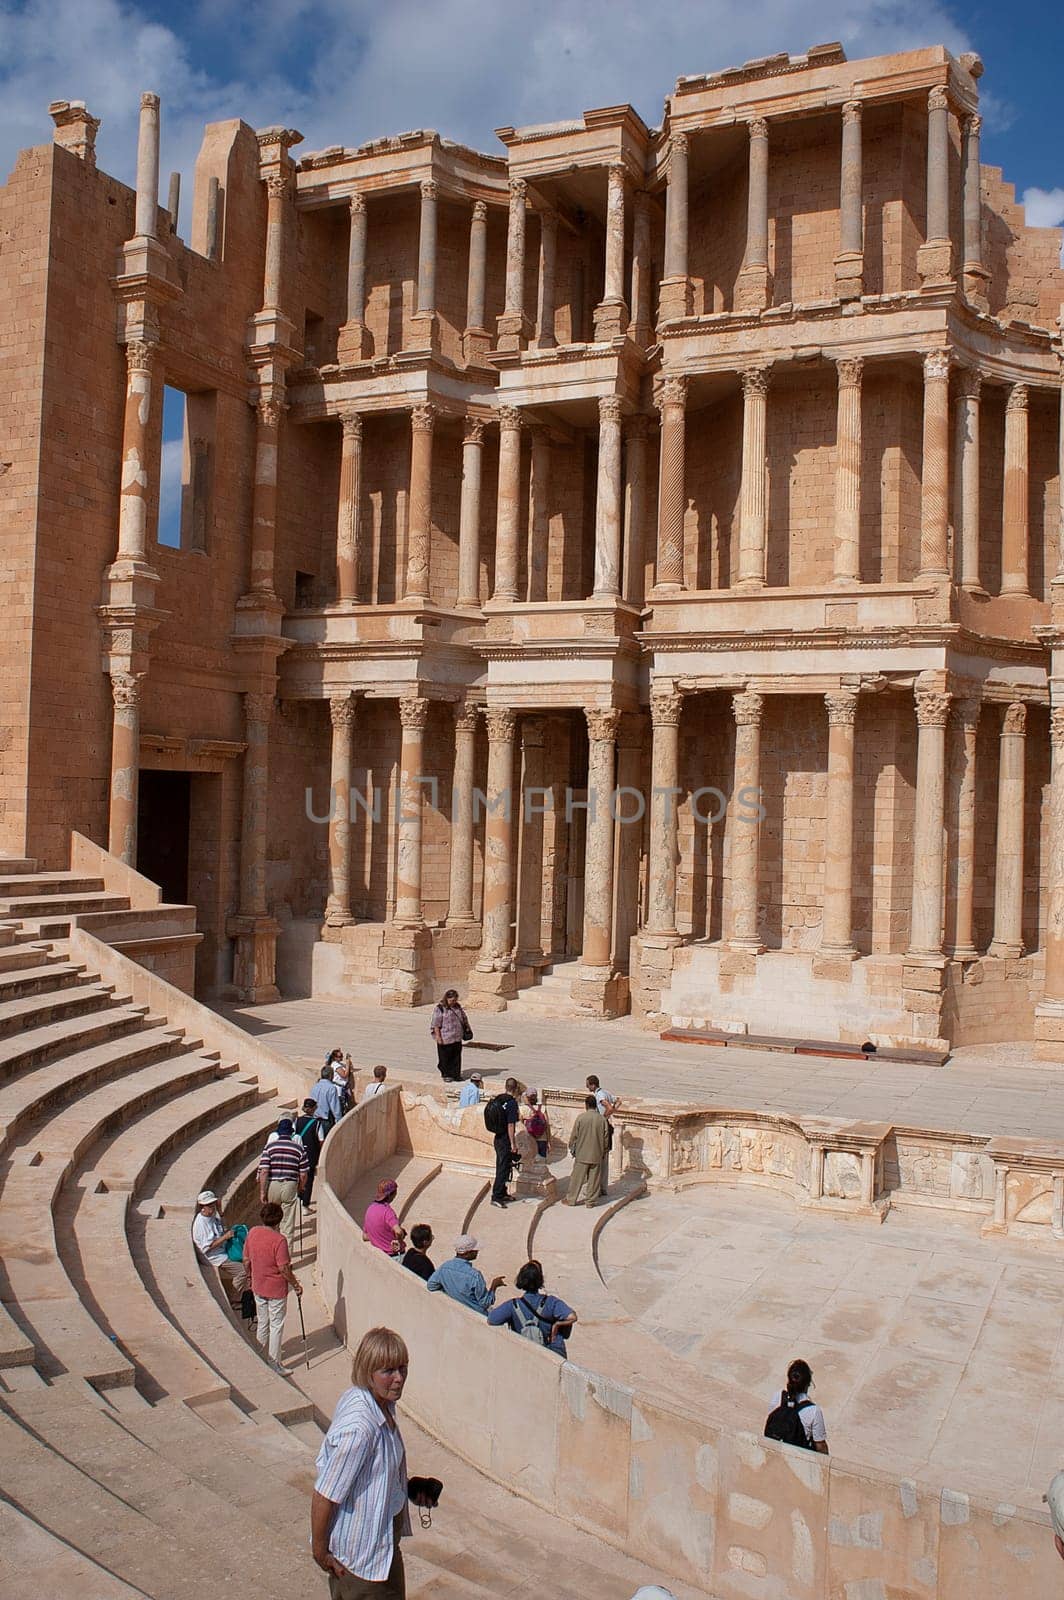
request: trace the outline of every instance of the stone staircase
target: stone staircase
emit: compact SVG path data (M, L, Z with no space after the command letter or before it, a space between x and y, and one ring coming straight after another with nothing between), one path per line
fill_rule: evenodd
M183 1025L78 961L58 930L103 892L92 879L37 872L34 862L0 861L0 1277L0 1597L23 1595L29 1569L41 1594L161 1600L229 1600L234 1581L270 1600L325 1591L307 1550L308 1500L321 1433L350 1366L309 1283L304 1301L314 1362L286 1379L268 1367L231 1314L215 1273L203 1271L189 1234L195 1194L207 1185L222 1194L230 1222L250 1208L258 1153L292 1086L281 1062L276 1083L241 1066L241 1049L211 1048L217 1019L172 990ZM406 1556L410 1600L538 1594L545 1555L556 1551L568 1576L564 1591L598 1600L625 1600L649 1574L586 1534L564 1527L452 1458L413 1426L403 1425L412 1459L447 1481L447 1502L429 1535L419 1531ZM510 1276L525 1257L536 1203L491 1211L483 1178L413 1162L400 1182L411 1219L439 1210L444 1231L471 1225L484 1235L485 1264ZM201 1018L204 1037L194 1036L189 1017Z
M530 987L520 989L515 999L508 1002L507 1011L515 1017L540 1018L573 1018L583 1015L571 1000L571 987L580 970L580 959L555 960L551 965L536 970L537 981Z

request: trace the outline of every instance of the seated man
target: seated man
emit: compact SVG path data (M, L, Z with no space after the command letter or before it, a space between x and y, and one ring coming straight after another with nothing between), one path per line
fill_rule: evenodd
M479 1105L482 1098L482 1088L483 1080L481 1072L472 1072L462 1087L459 1094L459 1107L464 1108Z
M494 1302L497 1289L506 1283L505 1277L497 1275L488 1286L482 1274L474 1264L479 1251L478 1241L472 1235L462 1235L456 1240L454 1257L437 1268L426 1281L428 1291L442 1291L455 1300L486 1317Z
M435 1267L427 1252L433 1241L432 1228L426 1224L417 1224L410 1231L410 1246L402 1256L402 1265L426 1281L432 1276Z
M242 1260L232 1261L225 1248L234 1235L234 1229L225 1227L220 1214L220 1204L213 1190L203 1190L197 1198L195 1218L192 1227L192 1237L200 1256L218 1271L232 1306L239 1308L241 1294L246 1284L246 1274Z

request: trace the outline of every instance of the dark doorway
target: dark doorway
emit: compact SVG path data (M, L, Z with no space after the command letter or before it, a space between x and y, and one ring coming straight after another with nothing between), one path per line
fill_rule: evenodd
M188 904L188 888L191 774L184 772L141 770L139 779L137 871L160 886L164 902L180 904Z

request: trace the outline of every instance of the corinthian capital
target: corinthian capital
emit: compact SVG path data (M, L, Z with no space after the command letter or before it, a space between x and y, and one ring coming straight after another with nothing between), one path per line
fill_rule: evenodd
M283 200L290 191L290 185L288 177L280 172L268 176L265 181L268 196L270 200Z
M283 401L273 396L261 396L257 402L256 408L258 420L262 426L274 429L278 428L286 408Z
M1005 712L1002 725L1002 734L1009 736L1024 736L1026 729L1027 706L1023 703L1017 701L1008 705Z
M1010 412L1024 412L1028 411L1029 396L1027 386L1023 384L1014 384L1009 391L1006 406L1006 410Z
M356 717L357 702L350 692L344 694L329 696L329 703L330 720L332 728L337 731L350 731L354 728Z
M950 695L935 691L918 689L915 693L915 702L917 722L920 728L945 728L948 719L950 708Z
M247 726L254 724L268 725L272 715L275 697L272 693L248 692L243 695L245 720Z
M767 119L763 117L754 117L749 123L749 134L751 139L763 139L767 140L769 136L769 124Z
M468 444L482 445L484 440L486 423L482 417L467 417L464 422L463 443Z
M356 191L349 196L349 211L352 218L365 216L367 207L366 197L362 192Z
M864 363L864 359L860 357L849 357L840 359L836 363L839 388L856 388L860 386L862 379Z
M673 685L654 688L651 689L650 699L651 719L653 727L678 727L682 710L682 696Z
M498 408L498 417L500 431L518 431L521 426L521 411L517 406L503 405Z
M137 372L151 373L154 362L157 346L152 342L139 339L128 340L125 348L127 369L128 373Z
M687 378L683 375L671 375L663 378L655 400L656 405L662 410L666 407L677 407L684 408L686 404L687 388Z
M518 177L511 177L508 184L511 206L524 205L527 193L527 181Z
M485 708L484 716L489 742L494 743L512 741L515 733L516 721L515 713L510 708Z
M771 366L753 366L742 370L741 379L744 395L748 397L763 397L767 395L771 373Z
M111 689L115 710L127 710L135 708L139 705L142 674L133 674L122 672L115 672L110 675Z
M1064 707L1054 707L1050 714L1050 730L1051 742L1054 752L1054 759L1064 759Z
M945 88L937 86L930 90L928 97L928 108L929 112L948 110L948 97Z
M949 375L951 355L949 349L939 349L926 352L923 365L925 381L938 381L947 380Z
M587 723L589 740L594 743L615 741L622 713L618 709L610 709L588 708L585 712Z
M472 209L472 217L475 222L484 224L487 220L488 209L486 201L478 200L474 202Z
M671 136L669 143L669 151L670 155L675 154L682 156L687 156L689 149L689 138L687 134L683 133L676 133Z
M764 699L763 694L753 691L743 691L733 695L733 713L736 726L759 726L762 718Z
M429 433L433 431L436 415L436 408L431 404L427 403L414 406L411 411L411 426L413 432Z
M343 411L340 416L342 431L345 438L362 441L363 421L360 413L352 411Z
M479 709L475 703L463 702L454 705L454 718L456 731L475 733L479 713Z
M437 201L439 194L439 184L434 180L422 180L419 184L421 199L431 201Z
M964 125L965 131L970 139L978 139L981 133L982 123L982 117L978 114L974 113L967 116L964 121Z
M842 119L844 124L860 123L862 115L862 104L860 100L851 100L844 103L842 109Z
M841 691L825 694L825 703L829 725L840 726L854 726L859 696L853 691L841 690Z
M418 697L401 697L398 702L398 706L401 726L404 730L417 731L423 731L427 722L429 707L429 700Z
M622 403L620 398L616 396L605 396L599 398L599 413L600 423L613 423L620 424L622 417Z

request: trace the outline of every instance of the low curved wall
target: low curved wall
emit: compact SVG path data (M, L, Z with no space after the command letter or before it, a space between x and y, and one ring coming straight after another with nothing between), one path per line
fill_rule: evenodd
M335 1128L326 1145L317 1193L319 1283L340 1334L353 1349L366 1328L379 1322L398 1329L410 1347L411 1365L404 1405L419 1424L494 1480L654 1567L663 1575L731 1600L997 1600L1004 1595L1054 1593L1060 1584L1060 1566L1047 1516L921 1484L725 1429L693 1405L680 1411L531 1345L440 1295L428 1297L420 1281L365 1244L344 1202L359 1176L400 1150L418 1153L419 1102L396 1087L358 1107Z

